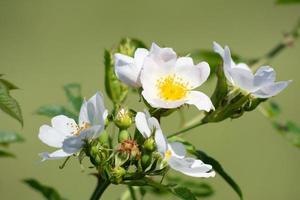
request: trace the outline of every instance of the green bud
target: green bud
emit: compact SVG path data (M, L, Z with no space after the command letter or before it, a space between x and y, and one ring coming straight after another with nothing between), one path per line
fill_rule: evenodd
M108 143L108 140L109 136L106 130L105 130L100 134L99 138L99 142L102 144L104 144Z
M118 142L121 143L125 141L126 140L130 139L130 135L128 131L126 130L121 130L119 133L118 138Z
M128 129L132 123L132 119L131 114L127 109L123 108L121 108L118 112L116 116L114 121L116 125L117 126L121 129Z
M147 154L143 154L141 160L142 168L145 169L151 164L152 158L152 153L149 154L145 153Z
M111 176L112 175L111 179L113 180L110 180L114 183L118 184L122 182L123 181L123 177L126 173L126 170L122 167L118 166L120 167L117 167L113 169L112 168L112 172Z
M147 138L144 143L143 146L146 151L153 152L154 151L156 146L155 143L154 139L151 137L149 138Z

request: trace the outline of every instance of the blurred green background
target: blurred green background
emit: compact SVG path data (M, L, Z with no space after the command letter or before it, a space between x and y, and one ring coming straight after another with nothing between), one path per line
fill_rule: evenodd
M283 33L291 29L300 15L300 5L277 6L273 0L214 0L210 1L196 0L150 0L105 1L55 0L0 0L0 72L6 74L6 78L22 88L12 93L20 101L26 123L23 129L15 120L0 112L0 129L21 132L26 139L25 143L12 145L9 149L17 155L17 159L0 159L0 199L6 200L17 199L41 199L40 195L19 181L29 177L36 178L45 184L53 186L65 197L72 199L88 199L95 186L96 180L88 175L92 170L87 169L83 174L75 158L62 170L57 168L63 161L52 161L41 163L37 153L50 149L40 142L37 137L39 126L51 122L48 118L35 115L34 112L40 105L56 103L65 105L66 101L61 85L72 82L82 83L84 96L90 97L98 90L104 91L103 62L103 51L119 42L120 38L126 36L140 38L148 44L154 41L161 45L173 47L177 52L185 52L198 48L210 49L214 40L229 45L232 49L245 57L256 57L262 55L281 40ZM209 124L189 132L185 137L220 161L228 172L238 182L244 193L245 199L266 200L299 199L300 167L300 151L289 143L273 129L268 121L259 112L255 111L244 115L241 119L214 124ZM299 112L300 84L300 40L294 46L286 50L272 61L280 80L294 79L293 83L283 92L274 99L281 104L284 111L283 117L300 122ZM214 187L215 195L208 199L215 200L219 199L233 200L238 198L231 188L217 174L216 178L202 180ZM163 127L165 133L176 129L178 115L173 114L171 118L165 121ZM113 186L105 194L103 199L116 199L125 188ZM191 116L197 112L191 107L185 115ZM204 90L211 94L213 81ZM136 98L132 98L130 105L135 105ZM156 199L149 196L145 199Z

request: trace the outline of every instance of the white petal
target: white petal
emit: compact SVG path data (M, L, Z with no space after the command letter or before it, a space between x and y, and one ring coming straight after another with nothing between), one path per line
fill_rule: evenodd
M238 68L232 68L229 72L235 85L244 90L248 92L252 92L256 90L257 90L257 86L254 86L254 75L249 71L244 69Z
M160 61L165 62L170 62L168 61L172 60L176 59L177 55L176 54L172 48L160 48L157 44L153 43L152 44L150 50L150 56L153 57L160 62Z
M273 84L265 86L261 88L257 91L251 94L254 96L258 98L269 98L278 94L279 93L288 86L291 81L280 81L282 82L277 82Z
M115 54L115 73L119 80L120 80L126 84L133 87L139 87L141 86L140 81L140 74L142 65L137 65L134 59L128 56L121 54ZM136 59L140 62L140 60Z
M167 140L163 134L161 129L156 129L155 136L155 142L157 147L157 151L163 155L163 157L168 148Z
M272 68L268 66L261 66L256 72L254 78L254 85L262 87L260 86L263 86L268 85L274 83L276 78L276 73L273 68Z
M194 105L200 110L206 110L204 111L208 112L215 109L209 97L205 94L201 92L197 91L190 91L190 92L187 98L189 100L185 103Z
M195 66L192 59L188 57L181 57L180 59L179 57L176 63L176 73L175 71L176 76L178 76L183 79L184 82L188 82L189 89L191 89L195 88L199 86L204 82L206 81L210 73L210 68L207 62L202 62L198 64Z
M103 126L104 126L106 118L103 118L107 116L107 111L104 106L104 102L102 94L99 92L98 92L86 102L84 102L81 108L79 116L79 125L81 125L84 123L88 123L92 126L98 125Z
M40 127L39 134L38 136L41 141L49 146L59 148L61 148L64 140L66 137L66 135L58 130L47 125L44 125Z
M186 175L194 177L203 177L205 178L210 177L214 177L216 172L212 171L212 167L209 165L204 164L203 162L199 160L195 160L194 158L181 158L171 157L168 163L169 163L170 167L177 171L178 171Z
M76 123L74 120L74 119L67 117L63 115L59 115L52 118L51 123L53 128L67 136L73 135L71 134L75 131L76 131L77 124Z
M169 144L169 148L172 152L172 156L174 156L178 158L184 158L186 154L186 150L183 144L179 142L174 142Z
M39 154L40 157L42 157L42 161L48 160L52 160L59 159L70 156L73 154L67 153L61 149L60 149L56 151L55 151L52 153L44 152Z
M224 59L224 50L222 46L216 42L213 42L213 50L217 53Z
M77 136L74 136L70 137L64 140L62 148L64 152L71 154L78 152L83 146L84 144L84 142L82 138Z
M232 67L243 69L248 71L252 73L252 71L248 65L244 63L239 63L234 66Z
M225 76L229 82L233 84L233 79L230 72L232 68L236 67L235 66L235 65L231 57L231 53L229 48L226 46L225 46L223 62L223 67Z
M134 56L134 60L136 65L139 69L141 69L143 65L145 57L149 55L149 51L146 49L142 48L138 48L135 52Z
M145 113L142 112L138 112L136 115L135 120L136 126L139 131L143 136L145 138L147 138L151 136L151 131L148 125L148 124Z

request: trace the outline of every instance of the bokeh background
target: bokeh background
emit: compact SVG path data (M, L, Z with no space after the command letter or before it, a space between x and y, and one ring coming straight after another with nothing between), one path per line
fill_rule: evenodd
M79 0L0 0L0 72L6 74L6 78L22 88L12 93L20 101L26 123L23 129L15 120L0 112L0 120L1 129L21 132L27 142L10 146L10 150L17 155L17 159L0 159L0 199L6 200L17 199L43 199L40 195L21 182L22 179L31 177L36 178L45 184L53 186L65 197L72 199L88 199L94 188L96 180L88 175L92 170L82 171L74 158L63 170L57 168L63 161L39 162L38 152L52 149L38 141L37 135L40 125L51 122L48 118L35 115L34 112L40 105L56 103L65 105L66 101L62 88L65 83L77 82L82 84L84 96L89 97L99 90L104 91L103 62L103 48L110 48L126 36L139 38L150 44L154 41L161 45L173 47L179 52L185 52L198 48L210 49L214 40L229 45L232 49L245 57L259 57L280 41L284 32L292 28L300 15L300 5L277 6L273 0L215 0L211 1L197 0L147 0L108 1L96 0L83 1ZM245 199L270 199L275 200L290 199L299 199L300 161L300 150L290 144L272 128L269 122L258 111L245 114L241 119L214 124L209 124L189 132L185 137L220 161L228 172L238 182L244 193ZM283 92L273 99L281 104L284 111L283 117L299 122L300 74L300 40L294 46L286 50L272 61L280 80L293 79L293 83ZM208 199L215 200L222 199L233 200L239 198L218 174L216 178L204 180L215 188L215 195ZM177 129L178 115L174 114L169 120L163 121L165 133ZM125 188L113 186L105 194L103 199L116 199ZM212 92L213 82L206 84L205 91ZM189 117L197 112L191 107L185 114ZM133 106L137 100L134 96L130 101ZM145 199L156 199L150 195Z

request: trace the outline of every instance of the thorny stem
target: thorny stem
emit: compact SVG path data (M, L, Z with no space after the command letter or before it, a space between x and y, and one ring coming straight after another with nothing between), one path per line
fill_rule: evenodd
M269 62L285 49L290 46L293 45L300 35L300 19L299 19L297 24L296 25L289 33L285 34L285 35L282 41L273 48L264 56L260 58L254 60L252 66L251 64L252 69L254 69ZM201 121L191 125L181 130L171 134L167 137L169 138L180 135L181 134L197 127L212 121L215 119L212 119L218 115L215 114L220 114L220 112L217 112L217 110L213 112L206 115ZM226 110L226 109L227 108L223 109Z

